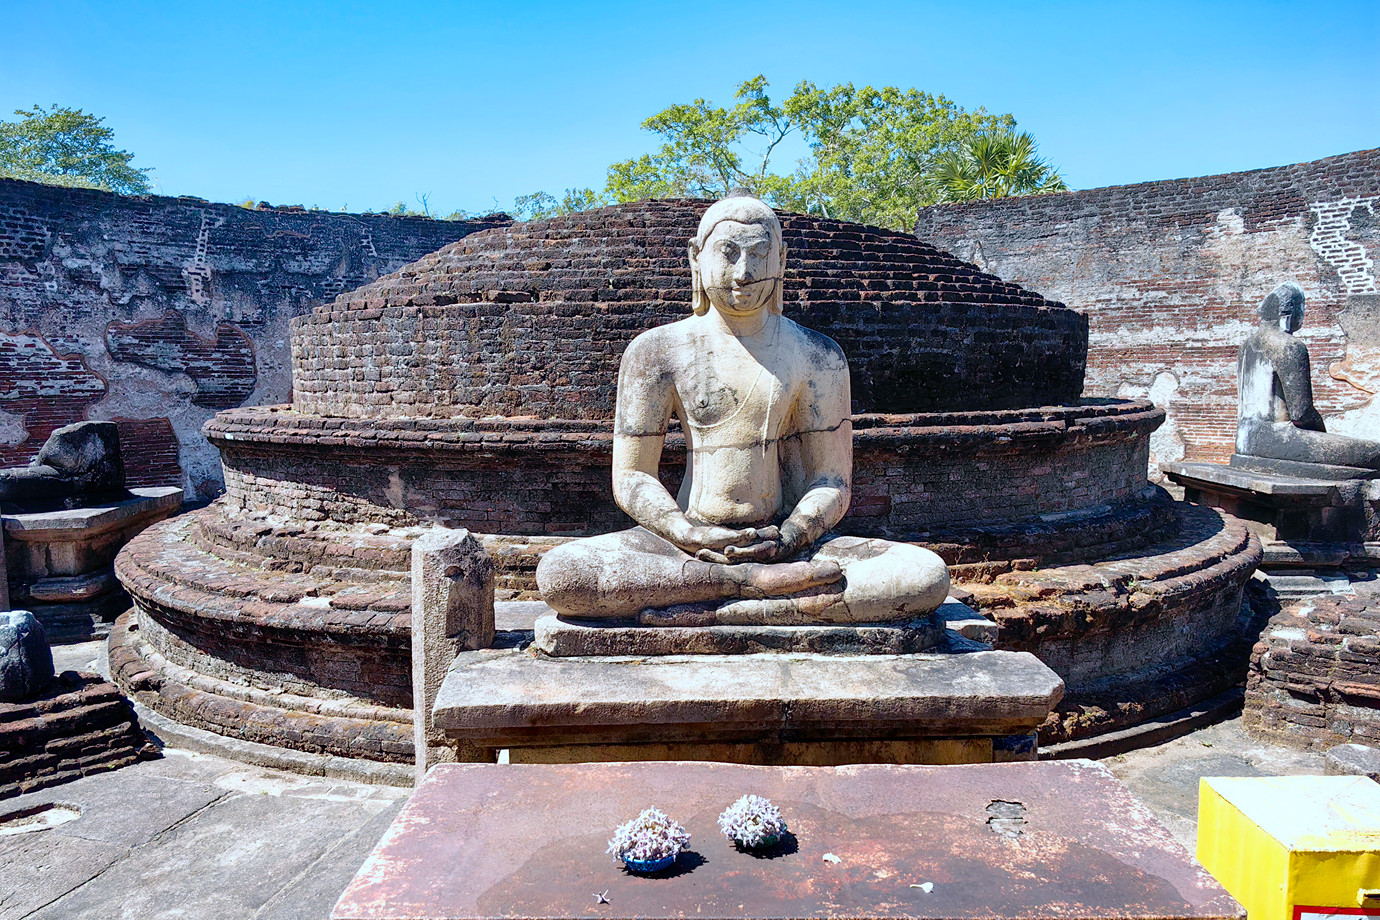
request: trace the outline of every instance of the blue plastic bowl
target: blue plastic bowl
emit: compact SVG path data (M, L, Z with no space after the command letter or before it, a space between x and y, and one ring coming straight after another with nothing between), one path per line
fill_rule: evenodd
M630 871L642 873L651 873L660 871L669 867L675 862L677 855L673 855L647 860L641 860L623 857L623 861Z

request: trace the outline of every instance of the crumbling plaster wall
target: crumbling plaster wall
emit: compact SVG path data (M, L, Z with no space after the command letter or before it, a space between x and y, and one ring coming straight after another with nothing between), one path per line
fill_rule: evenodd
M464 222L277 209L252 210L189 198L135 197L0 179L0 467L29 462L53 428L83 419L117 420L133 485L182 485L192 498L210 498L223 488L219 455L200 434L201 425L220 408L288 402L291 396L288 320L341 293L372 280L468 234L506 220Z
M1256 324L1256 305L1276 284L1293 278L1307 292L1307 315L1300 336L1310 347L1316 401L1333 431L1380 438L1380 333L1375 261L1380 255L1380 152L1378 148L1279 168L1032 197L932 207L920 212L915 234L993 273L1085 312L1090 318L1087 395L1149 397L1166 409L1169 417L1152 442L1152 463L1185 458L1223 461L1231 454L1235 433L1237 347Z

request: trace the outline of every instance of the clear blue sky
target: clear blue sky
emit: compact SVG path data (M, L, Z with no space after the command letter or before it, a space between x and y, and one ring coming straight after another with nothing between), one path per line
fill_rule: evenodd
M966 107L1013 114L1075 188L1227 172L1302 161L1380 145L1380 2L1248 3L817 2L497 3L89 2L0 1L0 113L35 103L60 103L105 116L119 146L137 153L135 165L153 167L158 192L365 211L428 192L435 210L505 208L518 193L601 185L607 164L654 148L640 121L670 104L700 97L727 104L736 83L761 71L781 97L799 80L912 87L947 96Z

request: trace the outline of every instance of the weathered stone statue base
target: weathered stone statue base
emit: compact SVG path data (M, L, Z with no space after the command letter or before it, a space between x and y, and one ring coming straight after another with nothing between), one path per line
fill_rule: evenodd
M682 626L674 625L651 628L637 621L570 620L553 615L540 616L535 625L534 648L546 655L559 658L599 655L645 655L779 653L862 654L909 654L934 649L945 641L945 625L938 613L902 623L839 625L763 626L735 625Z
M963 654L826 654L762 652L740 654L616 655L556 658L514 650L483 650L457 655L439 691L431 715L431 725L457 748L456 760L487 759L506 748L509 762L575 762L629 760L704 760L821 765L867 761L903 763L958 763L1035 758L1035 730L1062 696L1064 682L1029 653L974 651Z
M113 574L114 557L129 540L150 525L168 517L181 507L183 491L174 487L133 489L127 499L81 508L3 515L5 558L11 604L34 612L51 642L81 641L108 634L112 620L129 606L129 598Z
M457 650L445 627L412 646L419 673L438 673L437 662L448 665L431 707L417 706L419 730L427 736L426 762L493 761L502 750L510 763L677 760L816 765L864 762L959 763L1033 759L1036 755L1035 731L1063 695L1063 681L1032 654L993 651L982 640L995 639L996 625L952 600L912 623L796 626L645 626L633 621L568 621L537 604L507 606L539 607L532 646ZM414 621L442 623L439 601L436 611L414 610Z
M1240 518L1260 537L1264 551L1262 566L1267 573L1302 568L1319 569L1380 568L1380 479L1376 471L1233 455L1231 465L1197 462L1175 462L1162 465L1171 480L1184 487L1187 501L1208 505Z
M1380 479L1380 470L1368 468L1313 462L1267 458L1233 453L1228 464L1233 468L1258 473L1303 479L1331 481Z

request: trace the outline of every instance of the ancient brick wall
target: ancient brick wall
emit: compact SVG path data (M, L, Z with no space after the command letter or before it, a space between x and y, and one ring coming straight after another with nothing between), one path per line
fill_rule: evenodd
M252 210L187 198L135 197L0 179L0 466L28 462L54 428L86 418L118 421L132 485L182 485L193 499L212 496L222 487L218 454L200 434L201 425L219 408L288 402L291 397L288 321L343 292L368 282L472 232L504 221L457 222L291 210Z
M1227 458L1233 448L1236 404L1235 349L1257 323L1256 305L1276 284L1292 278L1306 289L1308 313L1300 335L1312 352L1314 396L1332 431L1380 437L1380 358L1373 328L1378 306L1374 259L1380 254L1380 152L1379 148L1296 165L1232 174L930 208L920 212L915 234L1004 279L1021 284L1088 314L1090 327L1086 394L1149 397L1168 410L1168 421L1151 442L1156 460Z

